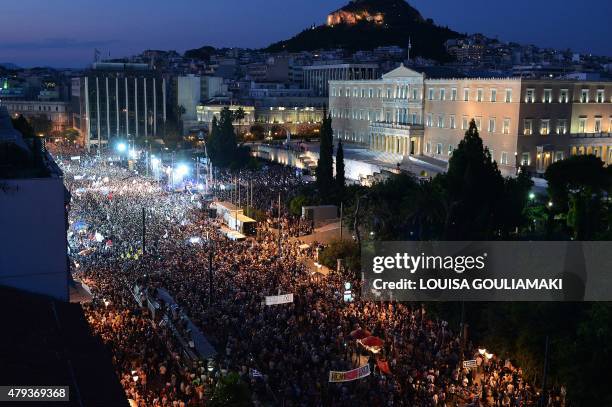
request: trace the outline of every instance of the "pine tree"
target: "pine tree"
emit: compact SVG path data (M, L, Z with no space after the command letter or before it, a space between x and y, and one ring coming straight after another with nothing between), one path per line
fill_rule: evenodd
M320 147L319 158L316 173L319 192L323 200L328 200L332 189L333 183L333 136L332 121L330 116L326 116L323 120L320 133Z
M474 120L472 120L463 140L454 151L450 159L447 174L444 176L448 199L448 211L446 223L446 238L450 240L483 240L490 239L496 228L495 224L494 213L504 189L504 180L488 149L484 147Z
M343 148L341 140L339 140L337 149L336 154L336 160L335 164L336 170L336 179L335 177L336 185L336 191L339 197L343 197L345 186L345 169Z

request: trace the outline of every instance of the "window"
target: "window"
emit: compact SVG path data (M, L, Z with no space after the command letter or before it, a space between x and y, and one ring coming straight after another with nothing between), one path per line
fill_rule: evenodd
M369 88L368 92L368 96L369 98L373 98L374 93L372 88Z
M442 128L444 127L444 119L442 115L439 115L437 119L437 127Z
M442 147L443 147L442 143L437 143L436 148L436 154L441 155L442 153Z
M415 100L418 98L417 95L418 97L417 93L417 89L413 89L412 92L412 99Z
M586 117L583 117L579 118L578 128L578 132L580 133L584 133L586 132L587 124L587 119Z
M497 96L497 90L495 89L491 89L490 101L492 102L496 102Z
M426 146L426 153L431 153L431 142L427 142L425 148Z
M479 88L478 90L477 88L477 102L482 102L483 100L483 89Z
M510 118L504 118L503 122L503 126L502 133L505 134L509 134L510 132Z
M468 88L464 88L464 96L463 100L465 101L469 101L469 90Z
M594 123L594 132L596 133L600 133L602 132L601 119L600 117L596 117Z
M533 132L533 123L531 119L525 119L524 122L524 135L531 135Z
M448 156L452 155L453 151L454 151L453 146L449 144L448 147Z
M463 130L467 130L469 126L468 122L468 118L467 116L463 116L462 119L462 125L461 129Z
M454 129L456 128L455 117L454 115L450 115L449 118L449 127L450 129Z
M564 159L564 152L562 151L557 151L555 152L554 161L556 162Z
M361 97L364 98L366 97L366 91L363 87L361 90Z
M444 101L445 99L446 101L445 89L440 89L440 100Z
M429 127L432 127L432 114L428 114L426 119L427 121L426 125Z
M559 98L560 103L568 103L569 99L568 95L569 95L568 89L561 89L560 94L560 100Z
M544 89L543 102L546 103L551 103L552 101L552 89Z
M500 161L502 165L509 165L508 154L507 152L502 152L501 155L501 159Z
M589 101L589 90L587 89L582 89L581 91L581 95L580 102L583 103L588 103Z
M476 117L475 119L475 123L478 131L482 130L481 129L481 124L482 118L480 117Z
M434 89L432 88L431 87L428 91L428 100L433 100L434 98Z
M542 119L540 125L540 134L543 135L548 135L550 130L550 120L548 119Z
M359 92L358 88L353 88L353 97L358 97L359 94L357 93Z
M530 153L528 152L524 152L526 153L522 153L521 158L521 165L524 166L529 166L530 164Z
M488 132L492 133L495 132L496 123L496 119L494 118L489 118L488 131Z
M379 88L377 90L377 96L378 98L382 98L382 90L383 89Z
M336 88L334 87L332 87L332 93L331 91L332 96L336 97L334 96L336 96Z
M392 90L391 88L387 88L386 93L386 97L387 99L391 99L392 95Z
M557 123L557 134L566 134L567 132L567 120L565 119L559 119Z
M505 94L505 103L511 103L512 101L512 89L506 89Z
M456 88L452 88L451 91L451 99L452 101L456 101L457 97L457 90Z
M596 99L597 103L604 103L605 96L604 91L604 89L598 89L597 92L597 97Z
M534 103L535 101L535 89L531 88L528 88L526 91L526 95L525 102L528 103Z

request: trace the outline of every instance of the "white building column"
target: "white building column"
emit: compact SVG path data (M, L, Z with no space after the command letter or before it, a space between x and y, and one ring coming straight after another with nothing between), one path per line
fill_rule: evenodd
M98 145L97 144L98 151L98 155L100 151L101 141L101 128L100 107L100 96L99 79L96 75L96 103L97 113L96 117L97 121L97 135Z
M105 79L106 97L106 110L107 130L107 143L109 142L111 138L110 133L110 110L109 89L109 84L108 77L107 75Z
M137 81L137 77L135 77L134 80L134 87L135 87L134 91L135 101L134 100L135 108L134 110L135 114L135 139L139 137L138 115L138 101L137 88L138 90Z
M129 107L128 86L128 79L126 76L124 81L125 85L125 111L126 131L126 137L128 137L129 131Z

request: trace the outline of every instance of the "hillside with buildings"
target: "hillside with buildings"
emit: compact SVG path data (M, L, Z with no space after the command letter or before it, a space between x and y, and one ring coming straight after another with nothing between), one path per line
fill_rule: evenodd
M448 61L450 57L444 46L446 40L463 37L462 35L446 27L437 26L431 19L425 19L418 11L403 0L354 0L345 6L329 14L325 24L305 30L288 40L280 41L269 46L267 50L272 52L285 51L291 52L341 48L348 50L369 50L382 46L405 46L411 40L413 49L416 55L440 61Z

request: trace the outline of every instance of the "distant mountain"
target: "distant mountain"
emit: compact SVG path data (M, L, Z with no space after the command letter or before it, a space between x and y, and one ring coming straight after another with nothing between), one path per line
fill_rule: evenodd
M0 67L1 67L8 70L16 70L21 69L20 67L12 63L0 63Z
M211 46L204 46L199 48L187 50L184 54L185 58L196 59L200 60L209 61L211 56L217 52L216 48Z
M412 48L411 55L445 61L451 59L444 47L444 42L449 39L462 37L463 35L448 28L435 25L431 19L425 19L418 11L403 0L354 0L343 7L329 14L326 24L303 31L289 40L281 41L270 45L266 50L272 52L286 51L290 52L309 51L320 49L328 49L343 48L350 51L363 50L368 50L381 46L397 45L405 48L411 38Z

